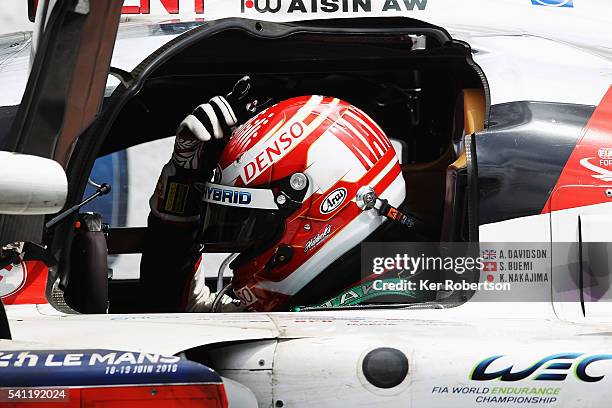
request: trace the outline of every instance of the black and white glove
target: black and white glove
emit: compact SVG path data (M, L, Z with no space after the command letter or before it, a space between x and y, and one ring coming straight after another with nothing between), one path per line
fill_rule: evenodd
M201 182L210 178L225 144L224 139L230 136L234 127L246 122L257 110L257 101L251 101L251 79L246 75L238 81L226 97L216 96L207 103L200 105L181 122L177 130L172 158L163 168L154 193L150 200L150 207L153 215L164 221L183 223L194 223L200 218L198 194L193 182Z
M237 123L237 119L232 108L227 100L221 96L216 96L207 103L200 105L189 115L182 121L177 130L173 154L172 157L172 162L178 167L189 170L197 170L201 169L204 152L204 142L208 142L212 139L221 139L231 134L232 129Z
M216 96L207 103L200 105L182 121L177 129L172 158L163 168L154 193L149 202L152 213L160 219L168 222L191 223L199 219L198 193L192 184L210 178L218 157L224 145L218 142L231 134L233 128L238 122L233 109L224 96Z

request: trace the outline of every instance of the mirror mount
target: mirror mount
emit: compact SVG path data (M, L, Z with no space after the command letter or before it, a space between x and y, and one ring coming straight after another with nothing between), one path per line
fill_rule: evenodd
M28 17L29 21L34 22L35 22L36 11L37 11L39 0L28 0Z

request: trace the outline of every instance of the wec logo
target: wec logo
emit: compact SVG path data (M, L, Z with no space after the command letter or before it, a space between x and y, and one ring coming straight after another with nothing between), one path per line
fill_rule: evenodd
M561 353L545 357L528 367L522 370L514 370L514 365L498 370L490 370L490 366L504 356L500 355L486 358L476 365L472 371L470 379L476 381L484 381L497 380L511 382L527 379L543 381L561 381L565 380L569 371L572 370L578 379L584 382L597 382L603 379L604 375L594 375L595 369L591 367L588 374L587 369L592 364L598 361L608 360L612 360L612 354L605 354L589 355L579 359L584 354L580 353Z
M535 5L553 7L564 7L573 8L573 0L531 0L532 4Z

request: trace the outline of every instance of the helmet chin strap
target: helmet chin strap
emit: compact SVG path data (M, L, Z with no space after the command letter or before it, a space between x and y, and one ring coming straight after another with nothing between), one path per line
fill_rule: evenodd
M390 204L387 199L380 199L376 194L373 188L368 186L361 187L356 196L357 205L364 211L373 209L377 210L378 214L392 221L410 228L416 227L414 226L420 222L416 218L406 214Z

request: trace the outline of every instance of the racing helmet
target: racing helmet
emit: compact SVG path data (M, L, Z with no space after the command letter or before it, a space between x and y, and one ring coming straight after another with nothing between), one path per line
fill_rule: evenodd
M211 182L202 186L204 252L240 252L230 265L233 271L232 288L243 304L256 311L277 311L291 304L290 299L342 255L359 244L385 222L385 218L359 200L367 190L396 207L405 199L405 184L395 152L389 139L377 124L360 109L338 98L318 96L303 96L286 100L264 110L234 131L223 151Z

